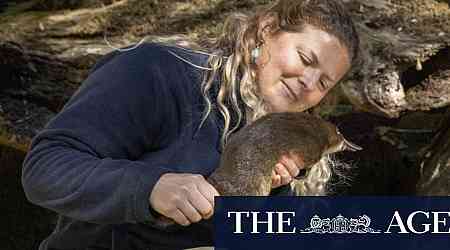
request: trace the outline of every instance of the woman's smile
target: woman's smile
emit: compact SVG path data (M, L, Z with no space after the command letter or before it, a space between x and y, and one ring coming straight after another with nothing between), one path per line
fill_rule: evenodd
M292 99L292 102L297 102L299 99L299 90L298 92L294 91L294 88L289 85L285 80L281 79L280 80L280 81L283 85L286 92L287 92L287 96L291 99Z

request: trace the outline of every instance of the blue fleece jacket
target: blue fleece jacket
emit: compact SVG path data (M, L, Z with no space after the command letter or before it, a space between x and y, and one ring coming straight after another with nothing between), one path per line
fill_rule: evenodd
M200 89L202 71L175 57L172 52L197 65L205 65L207 57L178 48L146 43L129 52L113 52L103 57L93 68L85 81L64 107L33 140L23 166L22 182L27 197L31 202L59 213L58 223L53 233L41 243L40 250L53 249L177 249L212 244L211 232L204 223L197 223L174 232L167 232L153 226L154 212L149 205L149 197L153 187L161 175L169 172L196 173L208 176L218 166L220 154L220 142L221 120L215 114L198 130L204 105Z

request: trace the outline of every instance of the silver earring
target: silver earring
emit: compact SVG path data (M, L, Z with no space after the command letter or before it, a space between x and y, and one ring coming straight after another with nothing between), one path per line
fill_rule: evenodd
M251 51L251 55L252 63L255 64L256 64L256 61L257 59L260 55L260 47L258 47L260 46L256 47Z

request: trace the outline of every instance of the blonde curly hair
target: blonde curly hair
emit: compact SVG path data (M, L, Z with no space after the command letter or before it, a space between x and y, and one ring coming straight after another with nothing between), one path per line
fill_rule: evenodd
M301 32L305 24L312 25L333 35L345 46L353 63L358 55L359 41L357 33L349 15L340 1L336 0L279 0L272 4L259 9L252 15L237 13L230 15L226 20L219 36L201 41L195 42L185 39L181 36L169 41L162 39L153 39L153 41L169 43L190 49L195 52L209 55L207 63L208 67L197 67L205 69L201 89L206 105L200 125L200 128L213 110L218 110L224 121L221 142L222 149L226 144L230 135L242 126L250 123L270 112L270 108L261 97L256 83L255 66L251 60L251 50L263 43L262 32L262 22L269 17L270 21L267 26L271 28L271 35L280 32ZM333 163L329 158L325 158L308 170L305 177L295 182L297 195L326 195L326 185L331 177ZM220 84L216 100L212 100L210 94L214 84L219 79Z
M251 51L262 42L262 21L270 17L271 23L268 24L273 34L283 31L292 32L301 32L305 24L312 25L335 36L347 49L353 63L357 58L359 46L359 38L349 15L342 4L336 0L280 0L265 8L259 9L254 15L236 14L229 16L224 25L221 35L214 39L211 43L210 50L215 54L209 57L208 63L211 69L205 76L202 85L203 95L207 104L203 118L203 122L214 108L217 108L224 119L224 127L221 142L223 148L226 144L229 136L238 129L244 121L249 124L269 112L269 108L259 94L259 90L255 78L255 66L251 61ZM298 195L325 195L327 191L327 184L332 175L332 166L336 165L329 157L325 157L320 162L309 169L304 178L297 180L294 184ZM216 102L213 104L208 94L218 74L220 74L221 82ZM239 105L240 100L245 104L245 110L241 109ZM233 115L236 123L231 124Z

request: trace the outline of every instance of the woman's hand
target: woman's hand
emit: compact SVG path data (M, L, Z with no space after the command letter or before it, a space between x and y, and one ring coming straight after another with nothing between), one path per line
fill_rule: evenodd
M212 216L214 209L214 196L219 196L218 192L211 184L207 182L203 176L196 174L189 174L167 173L162 175L155 185L149 198L150 203L154 210L167 217L172 219L179 224L186 226L199 221L202 219L207 219Z
M289 183L298 175L300 171L304 166L304 162L302 158L292 153L281 155L279 162L275 166L274 170L272 172L272 188L276 188Z

